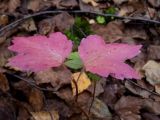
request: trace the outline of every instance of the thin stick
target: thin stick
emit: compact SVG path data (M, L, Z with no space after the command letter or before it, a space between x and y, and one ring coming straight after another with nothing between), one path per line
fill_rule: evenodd
M45 91L56 92L56 90L48 89L43 88L36 85L35 82L31 81L28 80L18 75L13 74L9 72L6 72L6 73L19 79L24 81L30 85L40 90Z
M93 94L92 100L89 108L88 114L90 114L91 109L93 105L95 98L96 85L96 83L98 82L94 81L94 85Z
M75 84L76 89L75 102L78 102L78 87L77 83L78 83L80 77L84 71L84 68L82 68L78 77L76 81L73 79L73 83Z
M45 14L53 14L65 12L72 13L80 14L83 13L87 13L91 14L98 15L106 17L114 17L120 19L127 19L136 21L140 21L144 22L157 24L160 25L160 22L155 20L145 19L147 18L135 17L125 17L117 15L110 14L106 14L97 12L84 11L78 10L69 11L61 10L58 10L54 11L45 11L36 13L29 15L24 16L24 17L17 20L16 21L9 24L0 29L0 33L1 33L0 35L4 34L2 32L7 29L11 29L15 27L19 24L23 22L23 21L32 17L33 17Z
M157 93L143 87L138 84L137 83L130 80L129 82L140 88L149 92L160 97L160 94Z

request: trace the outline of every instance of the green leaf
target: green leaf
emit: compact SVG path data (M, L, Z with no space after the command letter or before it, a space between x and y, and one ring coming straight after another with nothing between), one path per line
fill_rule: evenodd
M69 56L67 61L65 63L66 66L72 69L76 69L75 70L79 69L83 67L83 64L79 56L78 52L72 52Z
M87 74L90 79L96 81L100 80L102 78L100 76L89 72Z
M73 52L69 55L68 59L80 59L78 52Z
M105 24L106 22L105 17L101 16L97 16L96 19L97 23L101 24Z

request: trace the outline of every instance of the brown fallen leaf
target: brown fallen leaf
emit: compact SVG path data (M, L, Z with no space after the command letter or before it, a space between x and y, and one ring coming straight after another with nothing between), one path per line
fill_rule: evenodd
M7 46L9 43L8 44L9 40L3 39L6 40L5 43L1 44L0 47L0 67L4 67L8 60L8 58L9 58L14 54L12 52L8 50ZM3 42L4 42L4 41L3 40Z
M20 6L21 5L21 1L19 0L9 0L8 6L9 12L15 12L16 8Z
M8 24L9 20L8 16L4 14L0 15L0 26L4 26Z
M155 87L155 91L160 94L160 84L156 84Z
M70 105L71 105L75 102L75 98L72 93L72 89L68 87L66 88L61 88L59 91L55 92L56 95L62 99L66 101L65 102L69 104ZM78 95L78 102L77 100L78 105L82 107L83 106L84 107L88 107L90 104L92 97L92 96L89 92L85 91L84 92Z
M143 108L152 113L157 114L155 115L160 115L160 102L157 102L151 99L145 99L143 104Z
M102 12L102 10L98 7L100 6L95 7L90 4L87 4L82 1L82 0L79 0L79 4L80 10L87 11L91 12L90 11Z
M148 0L149 3L154 7L159 7L160 5L160 1L158 0Z
M48 18L41 21L40 22L38 25L39 31L41 34L47 34L51 32L59 31L63 32L71 27L74 23L74 18L66 12L64 12L62 13L57 15L51 18Z
M58 68L54 68L53 70L51 69L41 72L36 73L34 77L34 80L35 78L37 84L47 83L51 83L51 84L54 88L56 90L63 86L64 85L70 84L72 79L72 73L65 67L60 67Z
M46 112L48 111L33 112L31 112L32 116L33 116L34 120L52 120L52 118L55 120L59 120L59 116L57 111L51 110L53 111Z
M115 4L119 5L123 3L129 1L127 0L113 0Z
M29 102L34 110L34 111L38 111L42 110L44 103L43 102L44 98L43 94L40 90L33 88L32 88L29 94L29 99L28 97L29 101Z
M144 98L150 98L148 97L152 94L151 93L134 85L134 84L128 81L125 82L125 87L134 94L138 95ZM141 87L146 88L144 86ZM147 89L148 89L148 88L147 87Z
M30 113L28 113L28 111L24 108L19 108L18 115L17 116L17 120L23 120L30 119Z
M148 120L160 120L160 118L154 114L146 112L144 113L142 113L142 115L143 119Z
M8 10L8 6L6 4L9 2L7 1L1 1L0 8L0 13L4 13L5 12Z
M133 26L129 27L126 27L124 31L124 34L131 38L138 39L146 40L148 36L147 35L145 31L142 27L138 27L134 28Z
M142 51L139 55L132 59L131 60L132 63L134 63L134 69L139 72L140 77L143 78L144 78L145 74L144 76L144 71L142 69L143 67L146 63L147 59L147 57L146 53L143 52L143 48Z
M129 5L123 5L120 9L118 13L119 16L126 16L131 13L135 11L134 10L133 6Z
M113 110L114 106L119 98L120 97L124 94L125 90L125 87L118 82L120 81L116 81L112 83L111 82L105 86L104 87L104 92L101 96L101 98L105 103L106 104L111 108L112 108Z
M146 16L147 13L148 15L146 8L144 4L138 0L129 0L129 2L127 2L127 3L120 6L120 11L119 9L118 15L123 16L129 16L140 17L144 16L144 12ZM129 20L126 20L127 23Z
M73 116L74 111L72 111L72 108L66 104L63 100L57 99L48 99L44 102L46 102L45 106L45 110L46 109L50 111L53 109L55 109L55 112L56 110L59 114L59 116L63 117L67 117L67 118L71 116L72 114Z
M43 0L28 0L27 3L27 8L28 10L32 10L33 12L37 12L41 10L44 10L52 6L52 3L50 1L46 0L45 1Z
M104 92L104 87L103 87L106 81L105 79L100 79L100 80L96 82L96 87L95 96L99 96L100 94ZM88 91L93 95L94 88L94 84L93 81L87 90Z
M86 4L90 4L94 7L98 6L98 2L97 4L95 0L82 0L82 2Z
M74 84L77 84L78 90L78 94L83 92L85 90L91 85L91 81L90 80L84 71L83 73L78 72L76 74L75 72L72 76L73 78L71 82L71 83L73 94L74 97L76 94L76 85Z
M35 23L33 19L29 19L27 20L23 23L22 23L20 27L19 25L19 29L22 30L24 29L25 30L28 32L36 31L37 29Z
M62 0L58 3L60 4L56 7L60 9L62 8L66 8L71 9L78 7L78 2L75 0Z
M8 80L4 74L0 72L0 90L4 91L2 92L7 92L9 89L9 85Z
M113 22L109 22L107 25L103 25L93 24L91 27L91 29L97 34L103 37L106 41L107 42L111 42L111 43L121 39L124 36L122 31L124 26L123 27L123 23L119 21L111 21Z
M160 46L158 45L150 45L147 49L148 54L147 52L148 58L149 59L156 60L160 60L160 55L159 50L160 52Z
M139 115L140 111L141 107L142 109L143 99L137 98L139 97L124 96L122 97L121 97L119 101L115 104L115 108L116 114L117 112L120 117L120 119L127 120L141 120L141 116ZM133 101L134 99L134 103Z
M10 100L6 98L1 97L0 100L0 120L16 120L16 108L14 107L14 103Z
M155 85L160 83L160 64L152 60L149 60L143 67L142 69L145 71L146 80L152 85L154 86Z
M104 118L108 120L111 120L112 119L112 115L105 103L100 100L96 98L93 103L93 105L91 109L91 113L93 118L92 119L95 117L99 119L104 119Z

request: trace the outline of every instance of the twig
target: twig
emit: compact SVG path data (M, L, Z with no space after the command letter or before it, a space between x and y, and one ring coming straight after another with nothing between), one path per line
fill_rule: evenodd
M75 102L78 102L78 87L77 83L78 83L80 77L84 71L84 68L82 68L78 77L76 81L73 79L73 83L75 84L76 89Z
M96 85L96 81L94 81L94 85L93 94L92 100L89 108L88 114L90 115L90 112L94 102L95 98Z
M159 94L148 89L141 86L135 82L134 82L130 80L129 82L142 89L148 91L148 92L158 96L160 97L160 94Z
M86 11L76 10L71 11L61 10L57 10L53 11L44 11L36 13L29 15L24 16L24 17L17 20L7 25L0 29L0 33L1 33L0 35L4 34L2 33L4 30L11 29L15 27L19 24L23 22L23 21L32 17L33 17L45 14L55 14L64 12L73 13L79 14L83 13L86 13L91 14L98 15L106 17L114 17L120 19L127 19L136 21L140 21L150 23L159 24L160 26L160 22L155 20L145 19L147 18L135 17L125 17L117 15L110 14L106 14L97 12Z
M40 87L35 84L35 82L31 81L28 80L18 75L13 74L9 72L6 72L6 73L19 79L24 81L30 85L38 89L43 91L56 92L56 90L53 90Z

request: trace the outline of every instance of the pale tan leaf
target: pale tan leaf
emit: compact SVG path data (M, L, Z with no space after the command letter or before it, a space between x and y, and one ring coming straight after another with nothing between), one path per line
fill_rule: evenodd
M71 76L73 76L73 80L71 82L72 87L73 95L76 95L76 87L74 81L77 83L78 91L78 93L80 93L87 89L91 84L91 82L89 78L88 77L84 71L81 75L80 74L80 72L76 72L78 73L75 73ZM78 76L80 75L80 77Z

